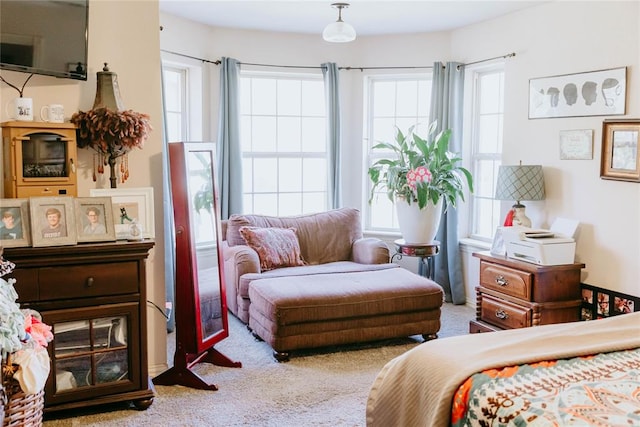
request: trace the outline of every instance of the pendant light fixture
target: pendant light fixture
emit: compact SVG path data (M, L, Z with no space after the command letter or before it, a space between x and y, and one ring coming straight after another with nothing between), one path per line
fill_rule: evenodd
M330 42L335 42L340 43L353 41L356 37L356 33L354 28L350 24L343 22L341 14L343 8L349 7L349 3L333 3L332 6L338 9L338 20L326 26L323 32L323 40Z

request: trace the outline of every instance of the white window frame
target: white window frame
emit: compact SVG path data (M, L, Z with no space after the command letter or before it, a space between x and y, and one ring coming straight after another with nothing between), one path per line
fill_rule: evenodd
M504 127L504 93L505 65L504 60L487 64L479 64L472 66L467 66L465 70L465 87L469 89L465 91L464 155L468 160L469 168L474 178L474 193L469 196L467 212L460 212L468 218L460 218L460 224L466 224L466 230L461 230L460 235L466 236L470 239L486 243L491 242L497 226L501 225L500 201L492 202L492 219L491 234L479 234L477 221L478 209L478 201L482 183L487 181L481 178L478 165L478 161L493 161L495 165L494 173L490 180L493 184L487 194L495 195L495 188L497 169L502 160L502 152L490 153L479 153L479 121L480 89L479 84L481 76L497 72L503 72L501 119L502 127L500 134L502 138ZM493 197L481 197L486 200L493 199Z
M391 201L390 202L385 194L379 194L379 198L389 202L393 221L392 227L376 227L372 226L372 206L369 201L372 185L371 181L368 176L368 169L377 160L385 157L386 155L378 150L372 150L372 147L380 141L373 141L374 126L373 107L374 100L373 87L374 83L387 81L398 82L410 80L426 80L431 89L432 76L432 72L419 72L421 73L401 74L378 74L365 76L364 81L363 154L363 159L364 181L362 185L364 192L362 198L363 202L361 210L363 212L364 228L367 232L382 235L399 235L399 228L397 224L396 212ZM422 130L428 128L430 105L427 105L424 120L416 120ZM405 118L408 116L402 116L394 115L394 124L397 124L398 118ZM403 125L399 128L404 132L408 130Z
M255 172L252 169L250 174L243 170L243 197L245 198L244 209L246 213L264 214L277 216L303 214L327 210L329 205L328 177L329 157L329 148L325 139L325 152L303 151L290 152L280 151L259 152L255 151L242 151L243 166L248 159L277 158L278 167L281 159L324 159L327 167L324 191L305 191L304 180L301 184L301 190L291 192L291 194L301 194L301 205L299 211L284 208L280 204L281 199L279 195L288 193L277 188L274 192L267 192L263 194L275 194L278 200L276 204L276 211L263 211L256 207L255 197L260 195L253 186ZM247 70L241 72L240 79L250 78L284 80L324 82L322 74L316 73L298 73L264 72ZM304 207L304 194L320 193L323 197L323 206L316 208ZM327 124L326 107L322 116L325 122L325 129ZM275 117L287 117L287 115L280 115L276 112ZM301 118L305 117L300 112L300 116L292 116ZM245 182L251 177L252 183ZM241 119L246 115L241 113ZM253 198L249 203L248 198ZM308 116L316 118L320 116ZM276 176L280 173L276 170Z

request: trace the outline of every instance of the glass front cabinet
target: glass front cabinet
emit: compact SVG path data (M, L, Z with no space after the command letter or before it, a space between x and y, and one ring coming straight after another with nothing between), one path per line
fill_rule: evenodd
M53 405L76 400L81 393L84 397L94 397L105 393L133 391L140 388L140 376L138 371L140 356L139 346L128 344L140 341L138 328L134 326L139 324L138 314L139 308L138 303L126 303L97 308L83 308L53 311L42 313L44 322L52 326L54 335L50 350L52 357L52 371L45 392L49 404Z
M70 123L25 122L16 121L2 123L4 198L27 198L33 196L57 196L62 195L77 196L77 180L76 167L77 161L76 128Z
M21 308L30 308L39 312L44 322L52 327L54 337L47 347L50 358L50 373L45 386L45 412L49 412L128 401L139 409L146 409L152 404L154 396L153 387L149 378L147 354L146 259L155 242L149 240L132 242L124 241L101 243L84 243L76 245L51 247L17 247L5 248L3 256L16 264L15 270L7 276L16 279L15 286Z

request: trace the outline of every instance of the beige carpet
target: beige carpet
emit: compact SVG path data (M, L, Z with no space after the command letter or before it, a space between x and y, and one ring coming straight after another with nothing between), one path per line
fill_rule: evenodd
M272 357L270 347L262 342L256 341L244 325L230 315L230 337L216 345L217 349L231 359L243 362L243 368L226 368L203 364L197 366L194 370L207 381L219 385L219 391L204 391L178 386L157 386L155 402L144 412L118 405L102 409L108 412L92 413L73 412L65 414L68 418L45 418L44 427L75 426L256 426L365 426L365 407L370 385L386 362L419 344L420 337L392 340L364 345L338 347L304 352L293 356L289 363L278 363ZM468 321L474 317L474 310L468 307L444 304L440 338L468 333Z

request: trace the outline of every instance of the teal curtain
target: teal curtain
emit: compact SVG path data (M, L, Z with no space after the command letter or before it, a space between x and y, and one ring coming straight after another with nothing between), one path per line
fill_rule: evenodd
M432 94L430 116L430 122L437 121L437 132L446 129L451 129L450 151L458 153L462 152L462 134L464 75L464 64L448 61L445 67L441 62L435 62L433 68ZM465 304L466 302L462 270L462 264L458 244L458 213L456 209L450 207L442 217L441 224L435 239L441 242L440 252L435 258L435 281L443 287L446 301L456 304Z
M163 179L163 207L164 217L163 228L165 237L164 242L165 274L165 296L166 302L173 305L175 298L175 233L170 178L170 173L168 153L168 135L166 115L166 106L164 90L164 76L162 67L161 66L162 109L163 113L162 118L162 132L163 144L162 157ZM172 332L175 327L175 319L174 310L170 310L167 322L167 328L168 332Z
M322 70L324 82L327 117L327 138L329 154L329 163L328 167L329 183L329 208L332 209L342 207L341 192L341 128L340 114L339 91L339 69L335 63L322 63Z
M242 198L242 162L240 142L240 105L239 85L240 63L235 59L222 57L220 67L219 122L217 144L217 180L219 192L219 200L222 219L228 219L230 215L243 213Z

